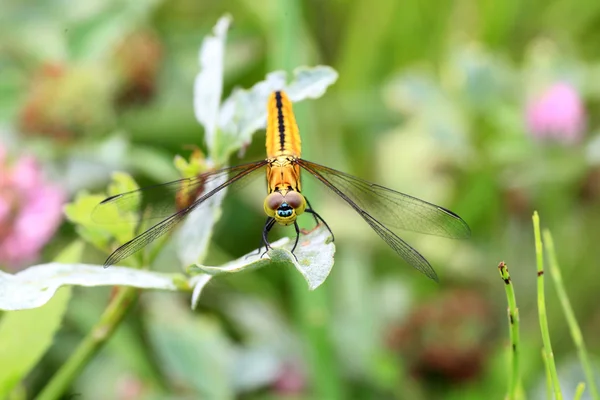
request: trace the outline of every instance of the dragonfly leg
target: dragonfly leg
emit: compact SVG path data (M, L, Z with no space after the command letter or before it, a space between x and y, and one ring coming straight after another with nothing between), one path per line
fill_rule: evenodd
M268 240L268 234L274 225L276 221L273 217L268 217L267 221L266 221L263 229L262 238L263 243L265 246L265 252L261 255L261 259L271 248L270 244ZM259 254L260 252L260 247L259 249Z
M307 198L305 196L305 199L307 203L308 207L305 211L307 211L312 213L314 218L317 225L319 224L319 221L317 217L314 213L311 212L312 210L312 206Z
M256 255L260 255L260 251L264 243L264 234L260 241L258 249L256 250ZM265 229L271 220L275 220L271 217L267 217L267 219L265 223ZM248 258L254 255L255 255L255 252L252 252L245 257ZM271 229L270 227L269 230Z
M297 262L298 260L295 254L294 255L294 250L296 249L299 239L300 234L300 230L297 221L294 221L294 223L296 234L296 239L293 247L291 251L292 254L296 260Z
M334 240L334 235L332 231L325 220L316 212L310 208L308 208L304 211L313 215L318 222L320 220L326 227L329 231L331 235L332 239L333 242Z

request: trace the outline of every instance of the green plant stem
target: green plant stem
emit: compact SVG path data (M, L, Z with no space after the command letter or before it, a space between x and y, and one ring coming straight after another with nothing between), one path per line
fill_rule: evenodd
M537 279L538 309L539 319L543 343L543 348L547 364L547 370L550 375L556 400L562 400L562 396L552 349L548 325L545 303L544 280L544 270L543 247L540 230L540 222L538 213L535 211L532 218L534 230L535 244L537 267Z
M585 384L584 382L580 382L576 388L576 391L574 396L574 400L580 400L584 392L585 388Z
M80 344L76 350L51 379L49 383L44 387L37 397L38 400L51 400L60 398L69 387L74 379L80 374L86 365L108 340L123 319L132 304L137 298L140 289L128 287L121 287L112 299L98 322L92 329Z
M517 389L520 385L520 371L519 367L520 363L520 357L519 320L519 316L514 289L507 266L504 262L500 262L498 267L501 277L505 284L508 306L507 312L508 316L510 340L511 340L511 349L510 353L511 367L507 397L507 399L512 400L517 399Z
M543 349L542 349L541 353L544 365L544 368L546 372L546 399L549 400L553 400L552 391L553 393L553 386L552 382L551 375L547 359L546 354Z
M552 236L548 229L544 229L543 233L543 237L549 259L550 275L552 276L561 305L568 323L572 338L578 351L578 354L585 373L592 399L596 400L600 399L595 382L593 370L588 357L587 351L580 328L577 322L576 318L565 289L559 265L557 259Z

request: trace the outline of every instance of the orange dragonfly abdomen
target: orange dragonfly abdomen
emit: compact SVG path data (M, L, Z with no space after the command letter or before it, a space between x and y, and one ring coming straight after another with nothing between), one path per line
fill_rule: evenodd
M298 127L293 113L292 104L287 95L281 91L275 91L270 96L268 102L268 110L266 136L266 143L267 159L275 159L281 157L301 157L301 141Z
M268 105L266 140L267 159L269 163L267 167L267 177L268 193L281 192L284 196L290 190L301 192L300 178L300 166L293 161L301 157L301 141L299 131L293 111L291 102L284 91L275 91L269 96Z
M283 225L289 225L295 223L296 217L305 211L307 204L305 199L301 194L300 167L297 162L301 154L301 142L298 127L293 113L292 104L287 95L281 91L275 91L269 97L267 108L266 148L267 154L266 177L267 181L268 195L264 203L264 208L267 215Z

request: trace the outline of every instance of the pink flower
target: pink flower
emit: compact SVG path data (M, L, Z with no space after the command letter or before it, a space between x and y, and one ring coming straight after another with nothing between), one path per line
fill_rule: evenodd
M129 374L125 374L118 379L116 387L117 398L121 400L128 400L139 399L143 397L144 385L142 381L138 378L134 376Z
M528 105L526 118L529 131L536 137L541 139L546 138L555 139L564 143L572 143L580 140L585 126L585 111L579 94L574 87L567 83L555 83L538 97Z
M289 363L283 366L279 376L273 384L273 388L278 395L290 395L302 393L306 386L306 378L303 372L301 371L300 366Z
M62 208L65 198L64 192L58 187L44 181L40 167L32 157L21 157L9 166L5 149L0 146L0 266L5 266L13 269L17 269L36 259L44 245L48 242L58 226L62 218Z

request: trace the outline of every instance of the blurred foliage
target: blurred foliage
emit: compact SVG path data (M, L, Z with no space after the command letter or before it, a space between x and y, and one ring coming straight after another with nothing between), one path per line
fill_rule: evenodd
M117 232L82 231L83 209L93 209L90 192L103 192L114 170L127 170L142 185L175 179L190 166L173 160L176 155L188 156L190 144L208 154L201 125L195 120L192 96L201 42L225 12L233 17L225 54L223 100L236 88L250 88L274 70L325 64L339 71L339 80L322 98L295 106L302 135L304 157L450 208L469 223L474 237L462 242L407 233L405 239L425 255L440 274L439 286L404 265L359 218L310 180L303 184L314 207L327 221L336 235L335 267L327 281L313 293L291 268L266 268L247 274L232 274L207 286L195 312L188 310L189 295L143 293L113 337L75 381L69 393L86 399L231 398L338 398L461 399L502 398L508 385L506 300L495 268L502 259L510 265L521 319L521 367L524 389L529 398L544 398L545 378L536 305L535 251L530 216L536 208L552 232L566 290L597 370L600 359L600 312L598 308L597 240L600 229L600 58L600 3L588 0L443 2L342 0L221 0L41 2L8 0L0 5L0 140L13 152L29 152L43 160L48 177L63 184L77 204L85 198L89 205L66 209L69 220L80 223L76 232L67 222L46 249L43 259L50 260L80 234L102 250L88 248L83 261L101 265L106 255L108 234L126 236L131 226L114 228ZM39 392L92 328L114 295L108 288L75 288L54 343L14 393L14 398L30 398ZM256 248L264 221L262 206L264 194L261 189L228 194L205 260L206 265L222 265ZM579 140L569 144L532 134L527 127L527 108L549 85L566 81L581 95L587 122ZM565 399L585 377L574 361L576 351L550 279L546 291L549 329ZM21 346L37 356L56 327L57 305L47 304L31 324L46 324L34 348L23 334ZM233 165L264 158L264 133L260 132L228 161ZM161 271L181 272L169 262L156 264ZM290 230L276 229L274 235L291 235ZM12 323L5 314L0 324Z

